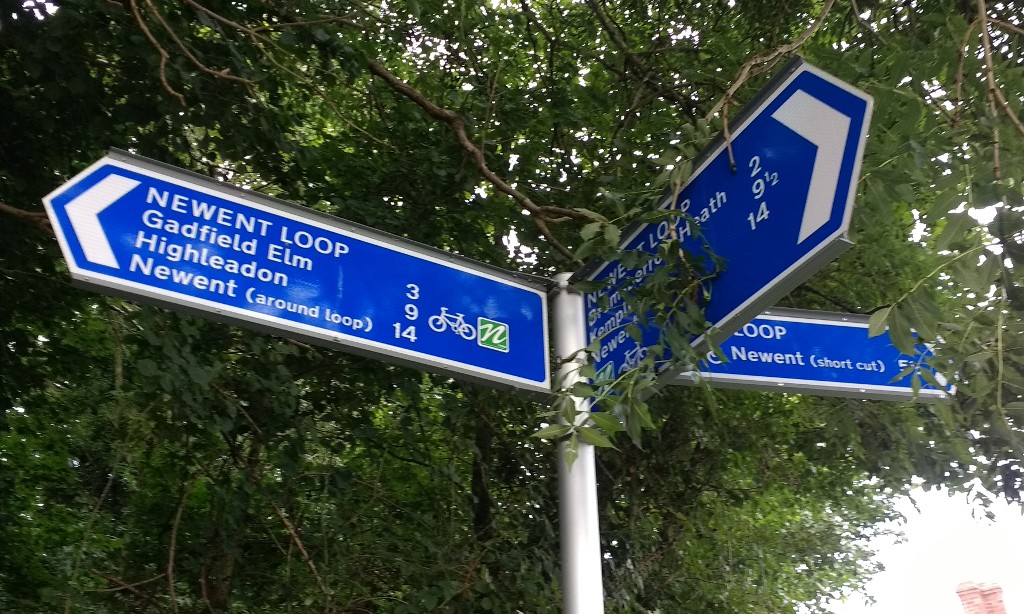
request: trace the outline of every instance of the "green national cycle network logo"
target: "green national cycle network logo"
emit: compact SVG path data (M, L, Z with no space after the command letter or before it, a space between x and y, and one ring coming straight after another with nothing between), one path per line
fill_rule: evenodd
M509 349L510 330L508 324L482 317L478 317L478 345L485 348L507 353Z

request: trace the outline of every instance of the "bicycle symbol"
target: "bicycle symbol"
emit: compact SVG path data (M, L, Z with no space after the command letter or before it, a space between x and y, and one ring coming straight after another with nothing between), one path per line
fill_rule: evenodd
M476 336L476 328L471 324L466 322L464 314L458 313L451 315L446 307L441 307L441 313L433 316L428 319L428 324L430 328L436 332L443 332L449 328L466 340L473 340Z
M633 349L626 351L623 364L617 372L621 375L623 373L639 366L640 362L645 358L649 350L637 344Z

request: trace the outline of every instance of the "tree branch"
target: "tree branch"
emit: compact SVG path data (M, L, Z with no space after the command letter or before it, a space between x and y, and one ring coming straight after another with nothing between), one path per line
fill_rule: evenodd
M286 54L274 41L261 32L267 29L259 27L251 28L222 16L194 0L183 1L197 11L220 23L249 37L253 42L256 48L272 65L283 73L291 76L314 92L334 112L336 117L352 129L362 134L367 138L388 149L394 150L395 147L375 137L360 126L345 116L320 84L308 75L285 66L271 53L263 46L272 47ZM336 20L337 23L362 29L360 25L347 20Z
M626 65L633 68L643 84L651 89L657 95L676 105L685 109L692 110L693 102L680 95L671 87L666 87L657 77L657 72L645 63L635 51L633 51L623 36L621 30L604 11L600 4L595 0L587 0L587 4L591 7L602 27L613 43L624 55ZM651 55L660 50L653 48L644 54ZM622 75L628 74L628 69Z
M987 7L984 0L977 0L976 5L978 10L984 56L986 68L985 74L988 87L987 94L989 109L994 120L997 114L997 100L996 95L998 88L995 79L995 70L992 56L991 39L988 31L987 14ZM998 123L995 123L992 128L993 146L993 176L997 182L1002 179L1001 156L1001 141Z
M28 222L32 224L51 237L55 237L55 233L45 212L32 212L8 205L0 201L0 212Z
M187 106L183 95L175 90L169 83L167 79L166 67L169 55L165 48L156 39L146 24L140 11L136 0L130 0L130 5L134 16L140 28L145 36L156 50L160 56L159 75L160 80L166 91L174 97L183 107Z
M145 0L150 11L187 59L201 71L215 77L237 82L250 86L254 83L249 79L229 74L229 69L215 70L207 66L192 54L184 43L176 34L169 24L160 13L151 0Z
M743 65L725 94L714 106L706 116L709 121L722 109L726 102L732 99L740 87L750 78L764 73L771 69L782 56L794 52L820 28L833 5L835 0L828 0L812 24L793 41L787 44L780 46L768 53L752 58Z
M571 261L578 261L573 253L555 238L545 222L543 210L528 197L506 182L488 167L483 151L472 142L467 133L464 119L454 112L436 105L420 92L401 80L376 60L370 59L367 63L371 73L380 78L391 88L420 106L428 115L446 124L453 130L460 145L472 158L479 173L498 190L507 195L529 212L534 223L543 236L554 248Z
M301 539L298 535L294 526L287 517L282 509L273 501L267 500L284 526L290 537L313 576L319 588L328 600L332 599L331 593L325 584L317 569L316 565L308 553Z
M176 591L174 585L174 568L176 552L176 547L177 535L186 502L192 486L198 478L198 476L191 479L186 485L180 497L175 513L170 536L169 551L166 572L170 599L173 611L177 614L178 610Z
M143 604L147 606L155 606L159 612L163 612L164 608L154 601L153 596L145 593L138 589L137 587L157 580L165 576L163 573L148 579L129 584L119 578L105 574L95 570L90 570L93 574L110 582L117 585L111 588L101 589L87 589L87 592L111 592L128 591L143 600Z

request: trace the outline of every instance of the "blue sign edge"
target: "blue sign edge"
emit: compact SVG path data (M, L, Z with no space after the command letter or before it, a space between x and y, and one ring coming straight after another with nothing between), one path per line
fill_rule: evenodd
M730 132L733 139L740 135L752 122L787 86L804 72L810 72L835 86L863 99L867 105L858 138L850 184L846 195L843 219L839 227L801 258L718 322L712 323L708 333L698 337L690 344L695 347L705 347L726 338L759 314L764 309L797 287L823 266L853 245L847 238L862 162L873 105L873 98L857 88L798 58L785 67L784 71L763 88L757 97L741 111L742 121ZM680 189L683 189L721 154L727 149L725 138L716 138L698 157L700 163ZM570 281L588 281L599 275L612 261L598 261L596 265L589 263L579 270ZM620 241L620 246L627 245L639 235L645 225L640 224ZM662 198L658 209L663 209L676 198L674 192Z
M859 182L864 150L873 109L873 98L858 88L808 63L801 56L796 56L776 75L737 113L738 125L730 134L733 139L739 134L792 82L805 72L811 72L816 76L864 100L865 111L861 126L848 188L842 222L832 234L820 240L818 245L718 322L712 323L707 332L691 341L691 346L699 350L708 349L714 344L720 343L767 308L796 288L854 244L847 238ZM699 162L681 190L727 149L728 144L721 132L696 158ZM592 280L614 261L592 260L579 269L570 279L570 283ZM657 377L659 387L669 384L677 376L689 368L685 365L675 365L660 372ZM646 224L636 223L628 226L619 246L629 245L643 229ZM667 189L658 208L662 209L677 196ZM587 322L580 323L586 339Z
M70 273L73 285L97 292L192 314L225 323L239 325L265 333L297 339L362 356L447 375L496 387L519 391L541 398L552 394L548 294L555 281L537 276L517 273L457 255L318 211L253 191L243 189L193 172L117 149L111 149L107 155L87 167L46 195L42 199ZM76 262L64 227L58 223L52 200L62 194L69 185L77 183L105 165L110 165L146 175L156 175L200 192L207 191L227 200L294 219L299 222L326 227L332 231L355 236L359 239L517 288L535 294L540 301L542 314L544 381L532 380L369 340L338 332L329 334L316 328L267 314L257 314L179 292L164 291L109 275L84 270Z
M872 400L895 401L916 401L928 403L948 403L957 388L951 384L948 391L931 388L921 388L916 395L909 386L887 386L853 384L796 378L784 378L716 373L693 370L688 366L671 381L671 385L694 386L706 383L713 388L739 389L766 392L780 392ZM830 324L867 329L869 317L864 315L781 308L763 311L758 317L767 320L783 322L797 322L813 324Z

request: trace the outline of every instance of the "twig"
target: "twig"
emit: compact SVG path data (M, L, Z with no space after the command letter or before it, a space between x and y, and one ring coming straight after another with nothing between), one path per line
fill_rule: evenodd
M250 30L253 32L270 31L290 27L300 27L323 24L339 24L362 29L361 25L346 17L338 16L325 16L320 18L303 21L296 21L255 27Z
M319 573L315 564L305 548L294 527L281 508L273 501L268 501L281 521L307 566L310 570L321 592L330 600L332 596Z
M984 0L977 0L978 8L980 13L979 18L982 28L982 36L986 65L987 80L989 85L989 92L993 115L995 115L994 103L997 103L1023 137L1024 135L1024 123L1013 110L1001 89L995 81L995 70L990 35L988 29L988 24L994 22L988 18L986 6ZM998 168L998 143L996 149L997 181L1002 170ZM998 128L994 128L994 137L998 140ZM1024 34L1024 30L1014 27L1015 31ZM998 24L1009 26L1003 22L994 21Z
M214 609L209 599L207 578L208 574L208 566L205 561L202 566L199 578L199 582L201 591L201 597L204 604L210 614L215 614Z
M978 11L986 69L986 79L988 86L987 95L990 111L994 121L997 114L997 106L996 93L998 89L995 79L995 71L992 56L991 41L988 30L987 17L987 7L984 0L975 0ZM1001 140L998 122L995 122L992 129L993 143L993 177L998 182L1002 179L1001 156Z
M303 83L317 94L320 98L334 113L337 118L352 129L385 148L395 150L394 146L374 136L345 116L321 86L313 80L309 76L293 70L282 64L268 51L262 47L259 43L273 47L278 50L287 53L270 38L260 33L258 28L250 28L227 18L213 11L193 0L184 0L185 3L214 20L230 28L238 31L250 37L263 55L272 65L283 73L293 77L299 82ZM362 29L359 25L352 22L353 26Z
M177 506L170 536L169 551L166 573L171 604L174 612L178 612L176 592L174 585L174 566L176 551L176 545L177 535L186 502L192 486L199 477L194 477L186 485L181 495Z
M980 22L980 17L969 24L960 42L958 64L954 88L954 99L956 104L953 117L955 126L959 121L962 110L964 74L964 69L967 53L967 46L969 38L974 29Z
M572 261L578 261L573 253L554 237L543 218L543 210L528 197L510 185L496 174L488 167L483 151L472 142L467 133L463 118L450 110L437 106L420 92L401 80L376 60L370 59L368 65L370 72L383 80L389 87L417 104L430 116L445 123L454 131L461 146L473 159L479 173L497 189L511 198L529 212L534 223L546 240L558 251Z
M138 7L137 0L129 0L130 6L138 24L143 33L160 55L159 77L162 84L167 92L177 99L181 106L187 106L183 95L174 89L167 80L166 67L169 56L168 52L163 47L156 39L146 24Z
M621 30L604 11L600 4L595 0L587 0L587 4L591 7L602 27L614 44L623 54L625 58L625 64L635 69L641 83L648 87L657 94L671 102L683 108L692 110L693 102L679 95L673 88L667 87L656 78L656 72L651 67L647 66L637 53L633 51L623 36ZM645 54L653 54L658 49L652 49ZM624 71L623 77L629 72Z
M988 17L987 20L989 23L1001 28L1009 30L1019 34L1024 35L1024 29L1014 24L1000 20Z
M538 208L542 213L558 215L579 221L595 221L591 216L576 210L553 206L542 206Z
M67 614L71 611L71 590L73 586L77 581L87 539L100 509L111 488L116 475L114 471L112 470L95 504L92 509L84 528L83 536L76 553L68 589L65 596L64 613ZM115 468L119 460L114 463Z
M96 589L87 589L83 592L115 592L125 590L129 590L155 581L162 578L166 575L162 573L147 579L142 580L129 584L118 578L104 574L96 570L90 570L91 573L118 585L110 588ZM146 594L135 593L140 595L148 598Z
M232 75L228 73L229 68L217 71L207 66L192 54L181 39L177 36L171 27L163 17L151 0L144 0L149 8L151 13L163 27L168 34L188 60L201 71L215 77L237 82L250 86L254 84L251 80L241 77Z
M154 601L153 596L140 591L137 587L157 580L165 576L162 573L149 579L129 584L118 578L100 572L95 570L90 570L93 574L117 585L113 588L101 589L91 589L87 592L111 592L126 591L130 592L143 600L144 604L155 606L159 612L163 612L164 608Z
M54 238L55 234L48 217L45 212L32 212L8 205L0 201L0 212L31 223L45 233Z
M732 144L732 139L728 121L728 110L729 104L727 100L722 109L723 131L723 135L726 146L731 173L736 173L737 169Z
M856 0L851 0L851 5L855 20L864 29L879 43L884 43L884 41L880 34L872 28L870 23L866 22L861 16L861 10L858 5Z
M863 313L863 311L856 308L849 304L823 292L807 284L803 284L799 289L801 290L817 296L831 303L849 313L858 314Z
M215 383L210 385L221 395L223 399L234 405L236 409L240 412L252 428L254 429L255 433L261 437L263 436L263 432L244 408L242 402L231 395L220 386Z
M740 87L750 78L761 74L771 69L782 56L793 52L797 49L819 29L823 23L835 0L828 0L822 8L814 22L792 42L778 47L769 53L755 57L745 63L735 77L733 83L722 98L713 106L710 112L706 115L706 119L710 120L722 109L728 100L732 99Z

